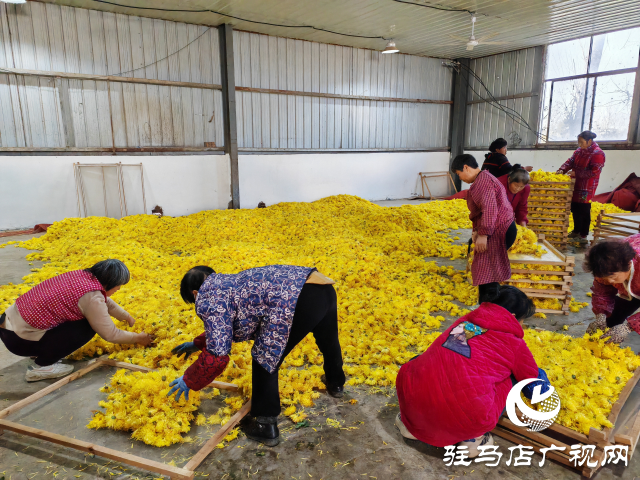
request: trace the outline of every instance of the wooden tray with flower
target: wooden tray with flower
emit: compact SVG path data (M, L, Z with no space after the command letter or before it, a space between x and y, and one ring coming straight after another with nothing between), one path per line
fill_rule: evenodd
M546 451L546 458L556 461L579 472L583 477L590 478L604 465L607 454L606 450L616 445L628 447L627 462L631 460L640 440L640 402L637 397L629 401L634 389L640 380L640 368L637 368L620 393L607 418L612 426L600 430L591 427L588 435L556 423L541 432L532 432L511 422L506 414L501 417L498 424L492 433L517 444L532 447L537 453L541 453L541 449L553 446L564 447L564 451ZM586 446L594 446L593 453L590 459L581 465L577 464L570 453L573 445ZM517 416L522 420L522 413L516 408Z
M5 430L32 437L105 458L163 475L175 480L193 480L196 469L216 447L221 441L240 421L249 412L251 405L251 399L225 424L221 427L183 467L177 467L92 443L19 424L12 421L4 420L4 418L18 411L79 378L100 367L114 367L143 372L153 371L153 369L110 359L106 355L90 361L86 367L69 375L24 399L0 411L0 436ZM238 385L215 381L208 386L230 391L238 391Z
M539 257L532 254L515 253L509 253L512 273L512 278L504 282L519 287L529 298L548 300L553 299L558 301L561 305L560 309L548 308L537 308L536 311L540 313L561 314L568 315L571 298L571 287L573 283L572 278L574 274L575 262L575 257L562 254L558 249L549 242L544 234L538 234L538 246L547 251ZM530 278L520 278L525 275Z
M575 179L566 182L534 181L529 182L530 192L528 203L528 227L538 234L543 234L547 237L547 241L562 248L567 245L571 200L575 184Z

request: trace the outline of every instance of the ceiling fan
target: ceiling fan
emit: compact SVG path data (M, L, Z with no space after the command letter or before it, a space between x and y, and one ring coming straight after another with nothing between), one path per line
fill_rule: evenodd
M448 36L454 39L466 43L466 51L472 51L476 46L483 45L502 45L508 42L492 42L486 41L500 34L497 32L476 39L475 34L475 24L478 18L473 14L471 18L472 25L472 29L471 34L469 38L465 38L457 35L449 34ZM438 45L439 46L456 46L460 43L456 43L452 44Z

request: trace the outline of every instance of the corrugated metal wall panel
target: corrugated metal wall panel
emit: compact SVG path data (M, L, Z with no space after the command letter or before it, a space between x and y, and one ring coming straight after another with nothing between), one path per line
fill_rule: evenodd
M239 148L285 149L289 148L322 149L373 149L442 148L448 146L450 105L329 98L237 91ZM351 95L440 100L451 100L451 71L441 66L441 60L405 55L383 55L375 51L289 39L236 31L234 35L236 85L244 87Z
M28 76L0 75L0 106L3 116L0 126L0 147L128 147L167 146L204 147L204 142L214 142L219 146L223 146L222 101L221 92L215 90L86 80L68 80L74 145L66 145L59 93L54 78ZM33 70L66 72L217 84L221 82L217 29L166 21L35 2L18 6L0 3L0 66Z
M545 66L535 64L535 47L522 50L471 60L470 67L496 98L523 94L523 98L507 99L499 102L508 112L515 111L524 117L532 128L537 128L536 119L532 118L532 102L540 102L539 92L533 92L534 71ZM466 146L470 148L485 148L496 138L503 137L513 144L524 146L535 145L536 135L519 122L509 117L504 111L485 102L468 104L467 109ZM468 102L474 102L488 97L488 93L474 76L470 76Z

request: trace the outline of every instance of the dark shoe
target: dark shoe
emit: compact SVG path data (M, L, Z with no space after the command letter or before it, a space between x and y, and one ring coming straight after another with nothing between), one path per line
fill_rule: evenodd
M279 430L277 424L277 417L268 417L258 416L256 417L246 416L241 423L240 427L247 437L251 439L259 442L267 446L275 446L280 443L279 434Z
M327 391L332 397L338 398L342 398L344 394L344 391L343 386L335 386L327 383L326 377L327 376L323 375L321 377L321 381L325 384Z
M575 230L571 231L568 236L570 238L575 238L580 236L580 233Z
M578 236L576 239L579 244L584 245L588 243L588 240L586 236Z

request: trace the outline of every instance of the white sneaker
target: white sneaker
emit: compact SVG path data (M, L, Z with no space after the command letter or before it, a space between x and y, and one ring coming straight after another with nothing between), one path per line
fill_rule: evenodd
M51 365L45 367L29 366L25 376L26 382L33 382L48 379L64 377L73 372L74 368L72 365L64 364L59 361Z
M398 413L395 420L395 424L403 437L408 439L417 440L417 438L412 435L408 430L404 424L401 419L401 415L402 414Z
M493 438L490 433L486 433L480 436L473 439L463 441L458 444L458 446L463 447L468 447L468 458L473 458L477 457L480 453L478 446L489 446L494 444Z

